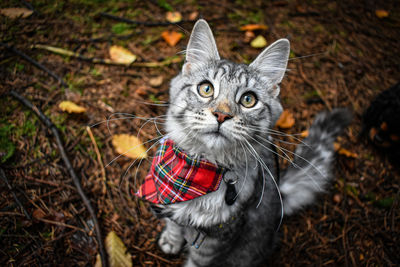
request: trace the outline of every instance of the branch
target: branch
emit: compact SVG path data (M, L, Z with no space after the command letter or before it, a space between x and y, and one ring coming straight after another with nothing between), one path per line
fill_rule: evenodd
M41 64L22 52L13 47L8 45L8 44L1 42L0 41L0 45L4 47L17 55L21 57L38 68L46 72L63 86L63 87L68 88L68 86L64 81L64 80L57 75L46 67Z
M29 220L33 219L31 217L22 204L17 197L12 187L9 183L7 178L3 170L3 169L0 168L0 176L6 184L9 189L11 192L17 204L21 209L28 220Z
M329 103L326 98L318 87L317 85L316 85L311 81L307 78L303 71L301 64L298 65L299 73L304 82L313 88L316 93L317 91L318 96L320 97L322 101L328 109L330 111L332 110L332 106Z
M159 62L134 62L129 64L116 62L109 59L93 58L87 57L81 54L68 50L61 48L45 45L36 44L30 47L38 49L43 49L60 55L73 57L81 60L88 61L92 63L99 64L113 65L129 67L160 67L169 65L174 63L178 63L182 61L182 57L171 57Z
M179 22L174 23L172 22L148 22L132 20L122 17L115 16L104 12L101 12L100 15L105 17L111 19L122 22L124 22L129 24L133 24L147 26L164 26L181 24L186 23L193 23L197 21L195 20L183 20Z
M49 128L53 135L56 141L60 154L73 181L79 194L82 199L92 218L94 223L95 232L97 237L98 245L103 267L107 267L108 264L106 251L105 251L102 237L99 224L94 210L91 205L89 200L83 190L81 186L80 181L76 174L68 157L65 151L57 128L47 116L39 109L35 106L28 100L24 97L20 95L15 91L11 90L10 94L28 108L32 110L39 118L45 126Z

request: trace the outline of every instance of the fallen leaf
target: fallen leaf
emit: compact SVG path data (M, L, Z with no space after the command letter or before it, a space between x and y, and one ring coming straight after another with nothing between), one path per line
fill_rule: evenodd
M358 154L350 151L340 146L342 145L338 144L340 143L334 142L334 149L338 154L343 155L349 158L358 158Z
M21 17L22 18L26 18L30 16L33 12L34 11L24 8L2 8L4 9L0 9L0 14L1 14L10 18L13 19Z
M385 10L375 10L375 15L379 18L384 18L389 16L389 12Z
M268 28L268 26L267 25L259 24L249 24L245 25L241 27L240 28L241 31L250 31L263 30L267 30Z
M170 11L166 13L166 20L169 22L173 23L177 23L181 21L182 20L182 16L180 12L172 12Z
M295 120L293 116L288 110L284 110L281 115L276 124L279 128L286 129L290 128L295 124Z
M112 267L132 267L132 258L131 254L127 251L126 247L122 241L116 234L114 231L112 231L108 233L108 234L105 241L105 246L108 256L109 266ZM95 267L100 267L102 266L100 256L98 253L96 259Z
M172 46L172 47L176 45L183 36L181 35L183 34L173 31L163 31L161 35L164 40L168 43L168 45Z
M246 31L245 34L244 41L245 43L249 43L253 38L254 40L255 35L254 32L250 31Z
M159 76L154 77L149 80L149 84L153 87L158 87L162 85L163 81L163 76L161 75Z
M62 111L70 113L84 113L86 110L86 108L80 106L70 101L62 101L59 105L59 107Z
M109 50L111 60L118 63L129 64L133 63L136 59L137 57L128 50L120 46L112 45Z
M38 220L44 218L46 215L44 211L42 209L38 208L34 210L32 214L33 218L34 218Z
M300 137L305 138L309 135L309 131L307 130L305 130L300 133Z
M117 152L118 153L131 158L134 159L139 159L146 158L147 156L146 150L142 144L142 143L137 137L126 134L120 134L118 135L114 135L112 139L112 143Z
M266 46L267 45L267 41L266 40L262 35L258 35L256 38L251 41L250 45L254 48L262 48Z
M195 12L190 13L189 18L189 20L196 20L199 14L197 11L193 11Z

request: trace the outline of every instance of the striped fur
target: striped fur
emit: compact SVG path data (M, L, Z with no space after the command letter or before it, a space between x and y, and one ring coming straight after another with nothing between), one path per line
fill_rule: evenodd
M236 181L235 188L238 195L233 205L227 205L225 201L226 183L222 182L219 190L190 201L156 207L157 211L166 221L166 226L159 240L159 246L166 253L177 254L183 247L188 254L185 266L256 266L264 262L271 255L276 243L278 229L284 212L289 214L312 202L316 193L321 192L329 181L333 152L332 144L334 139L343 129L350 120L345 110L337 110L319 115L310 130L310 135L296 150L297 155L291 167L281 173L282 179L278 181L278 171L274 163L275 157L271 138L276 132L271 130L282 111L282 107L279 100L279 85L285 73L289 52L289 42L285 39L278 40L263 51L251 65L238 64L219 58L218 51L209 26L203 19L195 24L186 53L186 61L181 72L172 80L170 88L170 105L167 115L166 131L169 137L188 154L203 158L226 167L229 171L224 175L225 180ZM203 97L199 91L199 85L205 82L212 85L213 93L211 97ZM255 106L247 107L243 104L243 97L249 94L257 99ZM225 119L219 122L216 114L223 114Z

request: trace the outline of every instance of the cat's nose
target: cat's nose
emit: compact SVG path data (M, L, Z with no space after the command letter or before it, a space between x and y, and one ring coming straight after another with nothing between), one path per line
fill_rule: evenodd
M217 119L218 123L220 123L220 124L227 120L232 118L233 116L229 114L224 113L216 111L212 113Z

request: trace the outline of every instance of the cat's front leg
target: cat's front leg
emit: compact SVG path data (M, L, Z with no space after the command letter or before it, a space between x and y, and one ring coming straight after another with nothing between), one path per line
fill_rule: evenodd
M183 235L183 231L182 227L177 224L169 219L165 219L166 221L166 225L162 233L158 242L158 244L162 251L167 254L177 254L181 249L184 244L185 241Z

